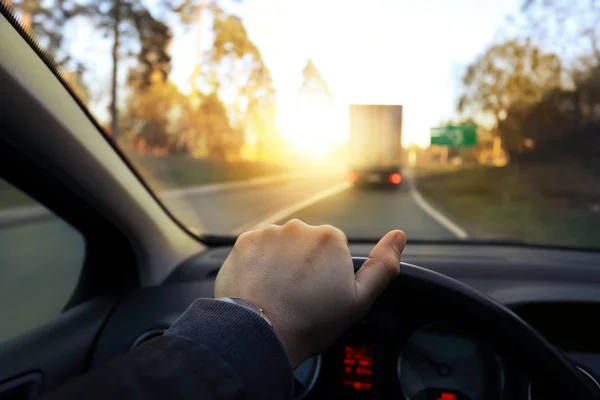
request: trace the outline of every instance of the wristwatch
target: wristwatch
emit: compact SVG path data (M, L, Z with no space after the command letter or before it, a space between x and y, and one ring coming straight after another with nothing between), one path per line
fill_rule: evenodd
M237 298L225 297L220 298L216 298L216 300L224 301L230 303L236 304L244 307L252 311L264 319L268 324L272 326L271 322L268 319L264 314L262 309L255 304L249 301L243 299Z

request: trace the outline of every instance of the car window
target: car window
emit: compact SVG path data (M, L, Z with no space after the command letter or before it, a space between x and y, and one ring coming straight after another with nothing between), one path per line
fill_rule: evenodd
M0 342L7 340L35 328L60 314L74 290L78 280L83 263L85 252L85 238L71 226L34 200L5 181L0 178Z
M174 217L202 239L227 236L227 242L242 232L296 218L313 225L329 224L340 228L351 240L376 240L392 229L403 229L412 241L506 243L600 251L600 88L600 3L594 0L415 0L411 1L261 0L132 0L106 1L74 0L12 0L7 3L21 22L20 29L56 60L55 71L101 128L103 133L127 159Z

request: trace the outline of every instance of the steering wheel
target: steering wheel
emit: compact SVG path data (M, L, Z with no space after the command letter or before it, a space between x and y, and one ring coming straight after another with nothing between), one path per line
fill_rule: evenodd
M600 390L588 379L559 351L511 310L484 294L467 285L445 275L414 265L402 262L399 275L390 285L367 314L374 312L386 302L395 301L405 308L418 303L418 299L434 299L435 303L450 307L463 317L475 321L483 328L493 333L497 340L515 349L523 358L523 363L527 365L546 382L550 382L557 392L563 393L570 399L600 399ZM353 257L354 266L357 271L367 259L362 257Z

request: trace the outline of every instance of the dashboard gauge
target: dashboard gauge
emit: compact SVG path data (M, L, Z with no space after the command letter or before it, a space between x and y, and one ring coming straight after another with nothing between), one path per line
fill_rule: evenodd
M306 359L294 371L294 380L293 399L296 400L303 399L313 388L320 372L322 360L321 355L320 355Z
M397 372L401 389L403 394L407 400L491 400L501 398L504 384L504 376L502 366L498 355L487 346L462 331L456 324L442 323L435 323L424 327L415 332L409 339L403 348L398 360Z

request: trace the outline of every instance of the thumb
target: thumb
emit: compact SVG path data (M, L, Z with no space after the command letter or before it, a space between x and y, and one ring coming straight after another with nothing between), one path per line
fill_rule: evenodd
M355 275L355 291L358 304L366 310L371 306L392 280L396 278L400 271L400 266L401 254L404 249L406 242L406 237L403 231L395 230L386 234L376 245L369 254L369 259L366 261Z

